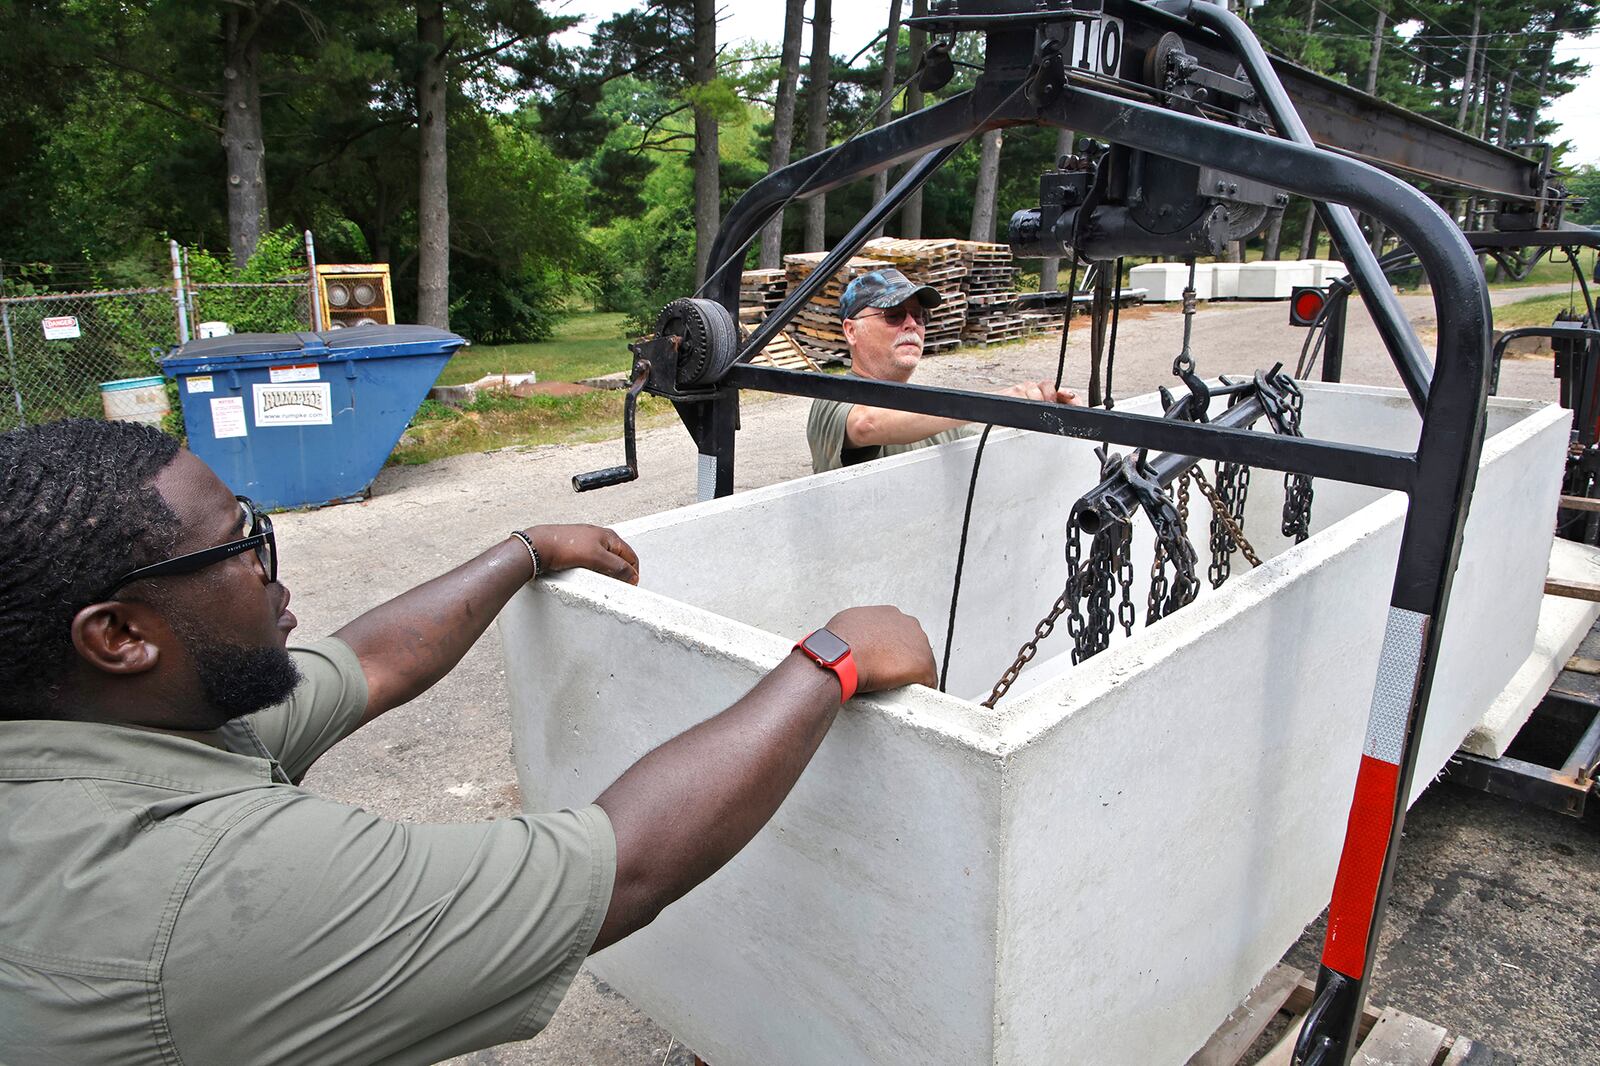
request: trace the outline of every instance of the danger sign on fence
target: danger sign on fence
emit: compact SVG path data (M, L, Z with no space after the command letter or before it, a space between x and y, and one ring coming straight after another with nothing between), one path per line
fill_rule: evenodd
M74 339L81 337L80 327L76 316L44 317L41 322L45 340Z

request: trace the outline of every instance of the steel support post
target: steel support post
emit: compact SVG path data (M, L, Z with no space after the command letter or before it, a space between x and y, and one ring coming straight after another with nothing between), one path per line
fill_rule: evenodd
M3 269L0 269L0 323L3 327L7 356L8 370L19 426L26 426L26 415L17 372L12 331L9 313L9 304L4 298Z
M169 241L169 247L173 285L173 298L176 316L176 331L178 344L186 344L190 339L189 315L185 300L184 272L181 265L179 245L175 239Z
M1345 343L1350 290L1345 289L1333 296L1323 326L1322 381L1336 384L1342 380L1342 366Z

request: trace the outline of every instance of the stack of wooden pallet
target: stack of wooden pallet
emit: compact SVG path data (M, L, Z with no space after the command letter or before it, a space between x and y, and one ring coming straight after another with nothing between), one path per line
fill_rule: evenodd
M961 335L962 345L986 347L1021 339L1030 334L1022 315L1015 313L990 312L979 314L969 310L969 317Z
M890 265L877 259L854 257L813 296L791 321L790 332L804 353L819 363L839 362L848 358L848 346L845 341L839 316L839 302L845 287L853 278ZM801 283L820 263L826 252L792 254L784 257L787 285L791 289Z
M1029 336L1045 333L1060 333L1065 320L1065 312L1023 311L1018 314L1023 322L1024 335Z
M986 346L1022 338L1029 333L1028 323L1013 305L1017 297L1017 271L1008 245L985 242L963 241L957 243L968 272L963 285L968 297L967 320L962 336L964 342Z
M761 323L771 311L781 303L787 292L786 272L782 269L759 269L744 271L741 278L739 322L751 328Z
M957 241L959 253L968 270L963 287L971 299L980 296L1014 299L1017 294L1017 271L1009 245L1004 244L972 241Z
M963 288L967 270L957 241L950 239L916 239L878 238L865 244L863 253L897 268L913 283L930 285L940 292L944 302L930 313L923 349L927 355L959 347L967 314L967 295Z

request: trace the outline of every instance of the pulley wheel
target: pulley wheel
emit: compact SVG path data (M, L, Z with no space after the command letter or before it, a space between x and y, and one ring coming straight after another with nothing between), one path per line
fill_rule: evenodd
M1146 53L1144 76L1146 84L1159 89L1166 88L1170 56L1184 51L1184 42L1177 34L1169 32L1163 35Z
M684 298L673 301L664 308L658 318L655 332L660 337L680 337L676 378L679 387L713 386L719 382L738 358L737 327L731 314L718 302L705 299Z

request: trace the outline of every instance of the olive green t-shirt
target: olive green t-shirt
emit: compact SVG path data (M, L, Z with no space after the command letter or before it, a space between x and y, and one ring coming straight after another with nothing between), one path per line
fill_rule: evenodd
M185 738L111 724L0 720L0 1060L7 1064L422 1063L536 1033L547 1022L593 943L608 906L615 869L615 840L599 807L471 824L404 825L317 796L293 785L320 755L355 729L368 701L365 679L353 651L331 638L291 651L306 680L288 702L223 727L225 751Z
M814 473L818 473L957 440L977 433L977 427L966 425L942 431L928 438L913 443L849 448L845 446L846 420L853 405L836 400L814 399L809 413L807 425L807 437L812 456Z

